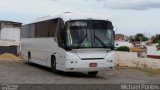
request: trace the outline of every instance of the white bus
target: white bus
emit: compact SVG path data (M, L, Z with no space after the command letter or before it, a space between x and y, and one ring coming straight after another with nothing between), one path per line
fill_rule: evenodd
M64 13L60 15L56 15L45 18L40 19L34 22L22 26L21 35L21 53L23 58L29 62L27 63L34 63L45 66L49 67L55 72L58 70L68 72L88 72L89 75L96 75L99 71L114 67L115 66L114 51L114 34L113 27L111 21L107 20L105 16L93 14L81 13Z

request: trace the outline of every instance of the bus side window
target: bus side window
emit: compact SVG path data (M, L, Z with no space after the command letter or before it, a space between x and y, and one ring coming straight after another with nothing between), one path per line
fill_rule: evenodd
M64 25L63 21L60 19L59 18L59 22L57 34L58 45L63 48L64 48L64 42L65 38Z
M29 25L28 38L34 38L35 28L35 24L31 24Z
M34 30L35 28L34 34L35 38L44 37L54 37L55 35L57 25L58 21L58 19L53 19L55 20L50 20L36 23L35 26Z
M50 20L49 23L49 28L48 37L55 37L56 28L58 23L58 19L54 20Z
M35 24L35 36L36 38L43 37L47 37L48 31L47 25L46 21L42 21L44 22L39 22Z
M28 25L24 25L23 24L22 29L20 33L21 35L20 34L21 38L28 38L29 36L29 23Z

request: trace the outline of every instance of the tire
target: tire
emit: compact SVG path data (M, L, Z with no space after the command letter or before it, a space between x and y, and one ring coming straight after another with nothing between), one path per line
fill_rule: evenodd
M28 52L28 62L26 62L30 65L31 65L31 61L30 63L31 59L31 54L32 53Z
M95 72L88 72L88 75L95 76L98 74L98 71L93 71Z
M51 56L51 69L53 73L57 73L56 64L56 60L55 56Z

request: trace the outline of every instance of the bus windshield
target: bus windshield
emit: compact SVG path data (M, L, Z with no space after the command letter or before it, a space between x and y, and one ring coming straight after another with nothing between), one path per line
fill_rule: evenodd
M73 21L70 21L66 23L67 26L66 27L67 31L66 44L67 47L72 49L85 48L106 48L114 46L114 35L112 23L110 21L94 20L77 20Z

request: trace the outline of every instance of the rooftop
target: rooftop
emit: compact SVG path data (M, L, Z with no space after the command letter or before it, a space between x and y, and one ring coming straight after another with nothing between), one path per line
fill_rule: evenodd
M19 22L11 21L5 20L0 20L0 22L3 22L8 23L9 22L10 23L21 24L23 23Z

